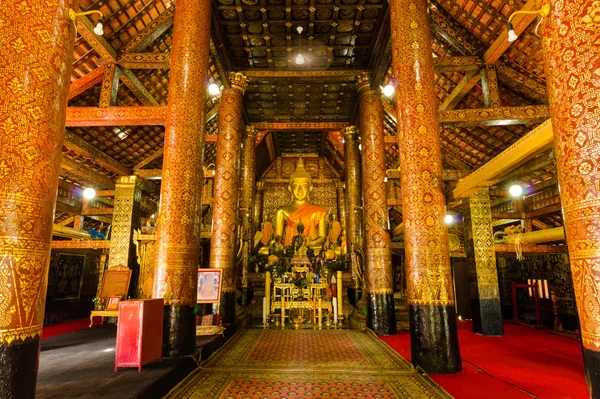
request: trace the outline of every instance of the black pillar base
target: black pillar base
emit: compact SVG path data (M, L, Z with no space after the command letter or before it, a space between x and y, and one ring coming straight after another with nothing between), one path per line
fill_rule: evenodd
M235 300L236 292L222 292L220 300L220 307L221 323L224 324L234 325L236 318L236 304Z
M462 370L458 341L455 311L454 306L439 306L409 305L411 353L411 361L415 366L419 366L428 373L455 373Z
M180 357L188 355L194 352L195 348L195 340L196 336L194 307L190 306L165 305L164 310L163 335L163 357Z
M39 337L23 342L8 344L0 344L0 398L35 398L36 384L39 363L40 341Z
M591 399L600 399L600 352L588 349L583 347L584 362L586 385L587 385L590 396Z
M250 303L252 300L254 296L254 288L250 287L243 287L242 290L242 294L238 300L238 304L243 308L247 307Z
M473 314L473 332L487 336L504 336L502 317L502 311L500 301L499 299L485 299L471 298L471 307Z
M396 324L394 302L393 294L369 294L368 297L367 322L367 327L374 331L376 334L385 335L391 335L397 333Z

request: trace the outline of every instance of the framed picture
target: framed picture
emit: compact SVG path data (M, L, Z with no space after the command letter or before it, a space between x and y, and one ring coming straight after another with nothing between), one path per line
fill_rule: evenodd
M107 303L106 310L118 310L118 306L121 299L121 297L119 296L110 296L108 299Z
M216 269L198 269L197 301L199 303L212 303L219 302L221 289L221 284L222 270Z

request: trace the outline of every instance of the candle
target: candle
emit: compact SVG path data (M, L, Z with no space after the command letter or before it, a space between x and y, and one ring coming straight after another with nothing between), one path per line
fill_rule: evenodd
M337 323L338 319L337 299L335 296L332 300L332 303L334 315L334 323Z
M283 291L282 289L281 298L281 320L282 328L284 328L285 322L285 317L284 296Z
M313 324L316 324L316 297L313 291L312 311L313 309Z
M322 324L322 307L321 298L319 298L318 301L318 324L320 328Z
M263 300L263 310L262 315L263 325L266 321L266 297L264 297Z

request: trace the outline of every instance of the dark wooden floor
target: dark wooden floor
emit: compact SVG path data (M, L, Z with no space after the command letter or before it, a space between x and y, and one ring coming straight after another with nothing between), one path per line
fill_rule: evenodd
M140 373L135 369L120 369L116 374L113 370L115 354L116 332L116 325L104 325L42 340L42 344L36 394L36 398L58 398L62 399L79 398L160 398L197 366L196 362L191 356L180 359L163 359L147 364ZM208 340L204 338L200 345L206 344Z

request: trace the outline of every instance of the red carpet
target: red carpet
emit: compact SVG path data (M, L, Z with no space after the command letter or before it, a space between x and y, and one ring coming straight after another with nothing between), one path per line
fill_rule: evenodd
M43 326L42 339L44 339L59 335L71 333L89 327L90 319L81 319L59 324L48 326Z
M529 398L533 397L546 398L589 398L585 384L580 342L574 339L550 333L544 330L537 330L517 324L505 323L505 337L483 337L469 331L470 323L464 321L459 329L459 341L461 354L463 361L463 372L451 375L431 375L432 379L458 399L475 398ZM410 339L407 332L387 337L380 337L402 356L410 361Z

